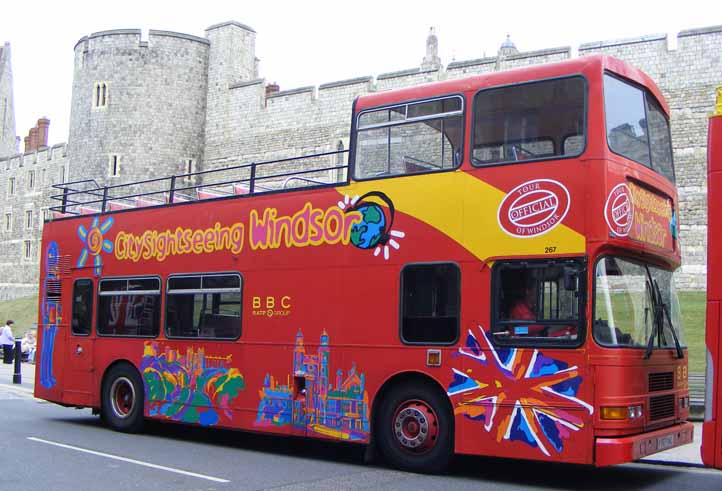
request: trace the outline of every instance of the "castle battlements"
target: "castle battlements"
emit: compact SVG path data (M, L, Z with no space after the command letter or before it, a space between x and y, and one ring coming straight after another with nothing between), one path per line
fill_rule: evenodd
M4 171L11 171L26 167L56 162L62 162L67 156L67 143L58 143L49 147L45 147L35 150L4 157L0 157L0 177Z
M75 51L85 51L112 48L117 49L151 48L160 48L167 44L171 44L172 40L177 40L188 41L206 46L210 45L208 39L188 34L162 30L149 30L147 40L142 40L142 33L141 29L116 29L96 32L84 37L80 38L74 47Z

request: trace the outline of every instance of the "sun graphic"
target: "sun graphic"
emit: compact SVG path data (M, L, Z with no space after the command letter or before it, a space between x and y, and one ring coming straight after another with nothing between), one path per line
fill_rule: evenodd
M90 256L94 256L93 263L94 273L97 277L101 274L102 260L100 253L102 250L110 254L113 250L113 242L106 240L102 237L112 226L114 222L113 217L109 217L99 226L100 220L96 215L91 224L89 230L86 230L84 226L80 225L77 230L78 235L84 245L77 263L77 267L84 267Z

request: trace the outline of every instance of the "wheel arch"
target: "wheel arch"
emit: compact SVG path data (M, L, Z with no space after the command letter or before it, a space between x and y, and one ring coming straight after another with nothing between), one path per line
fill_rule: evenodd
M451 416L451 433L453 439L454 433L454 423L453 407L445 389L435 378L426 373L418 371L404 371L393 375L384 381L374 397L371 409L370 425L371 444L374 445L374 437L376 422L379 412L378 410L385 397L396 387L412 383L424 384L431 387L441 395L447 406L448 411Z
M108 375L114 368L118 366L125 365L137 372L143 386L145 385L142 374L136 365L129 360L121 358L114 361L105 367L100 378L100 382L99 387L97 405L98 403L98 408L102 408L102 396L104 389L106 383L108 379Z
M101 390L100 413L102 419L112 430L128 433L138 433L143 429L145 414L145 383L139 369L133 363L126 359L119 359L110 364L103 372L102 381L100 385ZM119 384L116 388L116 380ZM127 390L131 390L130 395Z

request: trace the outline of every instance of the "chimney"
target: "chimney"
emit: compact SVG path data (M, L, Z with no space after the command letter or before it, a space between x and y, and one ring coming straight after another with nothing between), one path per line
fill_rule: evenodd
M24 152L26 153L31 151L30 144L30 136L26 136L25 138L24 136Z
M48 118L43 117L38 120L37 125L38 130L37 139L37 148L46 147L48 146L48 140L49 126L50 122Z
M30 151L35 151L38 147L38 128L36 127L32 127L34 128L31 128L29 133L30 141Z
M274 83L266 85L265 91L266 97L267 97L272 94L276 93L280 91L280 86L276 83L274 81Z

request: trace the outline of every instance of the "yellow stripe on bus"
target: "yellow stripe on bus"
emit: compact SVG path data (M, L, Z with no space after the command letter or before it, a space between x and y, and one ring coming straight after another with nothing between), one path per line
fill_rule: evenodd
M391 199L396 210L416 218L440 231L457 242L480 260L496 256L529 255L550 253L559 254L580 254L585 252L585 241L583 235L562 224L541 236L526 238L516 238L504 232L498 223L497 211L506 193L464 172L458 171L360 182L354 182L348 187L337 188L341 192L345 192L352 198L373 191L381 191ZM395 223L392 228L404 230ZM573 201L570 206L576 206Z

